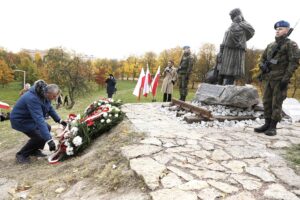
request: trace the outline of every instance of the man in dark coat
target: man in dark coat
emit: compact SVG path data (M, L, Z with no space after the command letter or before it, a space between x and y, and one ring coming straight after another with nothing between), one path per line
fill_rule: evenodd
M245 74L245 52L247 47L245 42L253 37L255 31L251 25L245 20L242 14L240 9L236 8L230 12L230 16L232 20L232 23L228 30L226 31L224 36L223 41L220 47L220 52L222 55L222 61L221 67L219 71L219 74L224 81L223 84L226 85L233 85L235 80L244 76Z
M105 83L107 84L106 90L107 89L108 98L112 98L113 95L116 91L116 81L113 75L111 74L108 75L110 76L106 79Z
M299 51L298 46L295 42L291 40L286 37L290 27L289 23L285 21L280 21L274 24L274 28L276 31L275 41L268 45L263 54L260 63L261 69L264 70L263 67L267 60L270 63L268 72L262 72L263 74L262 78L265 80L265 87L263 97L265 124L262 126L254 129L254 131L260 133L264 132L267 136L272 136L276 135L276 128L277 124L281 119L282 108L282 104L284 100L287 96L288 85L292 76L294 72L297 68L299 64ZM273 57L275 49L278 49L277 53Z
M29 163L30 161L29 156L46 156L40 151L44 146L46 142L49 146L50 151L56 150L56 146L54 142L50 133L51 126L45 121L47 115L51 116L55 122L60 123L66 127L66 122L62 121L53 108L51 104L51 100L55 100L58 95L60 90L58 86L54 84L47 85L44 81L41 80L36 82L34 86L29 89L29 91L22 95L14 107L10 115L10 120L12 128L18 131L22 132L27 135L30 139L21 149L16 155L17 162L22 163Z

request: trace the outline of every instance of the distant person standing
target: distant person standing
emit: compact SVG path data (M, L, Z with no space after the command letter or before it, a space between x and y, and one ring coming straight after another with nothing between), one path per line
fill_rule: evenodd
M21 96L30 89L31 85L28 83L26 83L23 89L20 91L19 96Z
M108 75L110 76L106 79L105 84L106 82L106 87L108 98L112 98L113 95L116 91L116 81L113 75L111 74Z
M192 55L191 54L190 47L188 46L184 46L183 49L183 55L181 59L179 67L177 71L178 75L178 82L179 86L180 98L181 101L185 101L186 97L188 93L188 88L189 78L191 74L193 68L194 60Z
M57 98L56 100L57 102L56 109L60 109L59 108L62 104L63 103L62 100L62 96L64 96L60 93Z
M171 60L168 61L168 65L165 69L163 73L164 78L163 81L161 90L163 93L163 102L170 102L172 98L173 88L174 85L177 79L177 70L174 66L174 62Z
M240 9L236 8L229 13L232 21L231 25L225 33L222 43L220 47L220 52L222 56L221 60L222 64L220 65L219 76L220 76L219 80L219 84L228 85L233 85L235 80L240 78L245 75L245 54L247 47L246 42L252 38L255 32L253 28L244 18Z
M63 106L67 105L68 107L69 103L68 96L67 94L64 98Z

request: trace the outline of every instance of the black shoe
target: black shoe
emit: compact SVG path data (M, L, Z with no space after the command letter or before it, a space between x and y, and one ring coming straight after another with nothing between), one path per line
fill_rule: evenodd
M256 128L254 128L254 131L258 133L262 133L269 129L271 121L271 119L267 118L265 120L265 124L260 127Z
M269 126L268 130L265 131L265 135L271 136L275 136L277 134L276 129L277 124L278 122L274 120L271 120L270 126Z
M29 157L26 157L21 154L16 154L16 159L17 163L22 164L29 164L30 162L30 161Z
M31 155L31 156L40 157L46 157L47 155L43 153L39 150L34 151Z
M265 131L265 135L271 136L275 136L277 134L276 129L270 129L272 128L268 129L269 130Z

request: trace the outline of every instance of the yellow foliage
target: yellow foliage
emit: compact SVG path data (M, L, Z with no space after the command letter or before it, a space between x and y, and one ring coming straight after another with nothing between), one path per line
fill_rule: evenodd
M0 83L3 85L8 84L8 83L13 81L14 76L13 75L13 70L8 66L4 60L0 60Z

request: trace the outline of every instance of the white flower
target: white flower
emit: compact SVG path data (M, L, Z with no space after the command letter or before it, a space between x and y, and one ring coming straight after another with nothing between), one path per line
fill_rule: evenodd
M108 119L107 118L106 123L110 123L111 121L112 120Z
M73 143L76 147L81 145L82 143L82 138L80 136L76 136L73 140Z
M103 119L102 118L100 122L103 123L106 121Z
M70 147L70 145L69 141L65 141L64 144L64 145L68 147L69 145Z
M74 154L73 149L73 147L69 146L66 148L66 154L69 155L73 155Z
M77 114L77 116L75 118L76 121L80 120L81 117L80 114Z
M103 113L103 117L105 118L109 115L106 113L107 112Z
M107 116L112 117L112 115L110 114Z
M115 114L114 117L116 118L120 115L117 114Z
M76 126L77 125L77 121L76 120L72 120L71 122L71 126Z
M76 127L72 127L71 129L71 133L75 136L77 133L78 132L78 128Z

